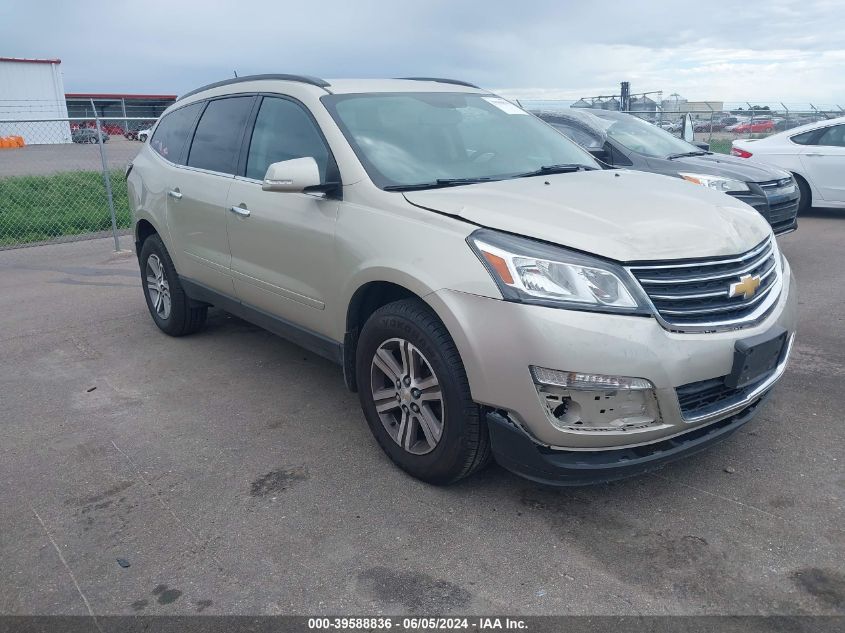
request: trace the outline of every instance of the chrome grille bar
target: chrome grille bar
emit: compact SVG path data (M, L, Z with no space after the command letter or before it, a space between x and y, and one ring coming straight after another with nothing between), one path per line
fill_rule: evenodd
M772 253L769 252L748 265L722 273L698 276L694 277L654 278L639 278L640 282L644 284L665 284L692 283L722 279L750 272L771 258ZM636 273L640 270L651 270L650 268L632 267L632 272Z
M646 264L633 266L633 268L654 270L661 269L674 269L688 267L694 267L710 265L721 265L744 261L767 249L770 246L768 238L753 249L741 255L732 258L716 259L711 258L706 260L680 262L676 264Z
M637 280L651 301L652 307L664 327L673 331L711 331L723 329L737 329L751 325L765 318L780 296L782 287L781 264L772 236L750 250L735 256L697 260L684 260L677 263L663 262L632 264L626 268ZM744 282L751 284L746 288L740 285L736 291L731 290Z

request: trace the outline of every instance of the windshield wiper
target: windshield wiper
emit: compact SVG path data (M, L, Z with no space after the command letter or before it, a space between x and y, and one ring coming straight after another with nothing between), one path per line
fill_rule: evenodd
M701 150L694 151L672 154L669 155L665 158L668 160L685 157L689 157L705 155L711 154L712 152Z
M567 173L593 170L598 169L594 167L576 163L570 164L561 164L542 166L536 170L516 175L511 178L519 178L550 174Z
M441 178L431 182L403 185L389 185L382 188L386 191L407 191L431 189L462 185L496 181L500 178L484 177L476 177L474 178Z

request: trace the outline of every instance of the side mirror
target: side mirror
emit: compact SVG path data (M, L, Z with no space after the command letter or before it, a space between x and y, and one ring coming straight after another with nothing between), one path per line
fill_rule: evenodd
M690 113L687 113L683 120L682 133L682 138L686 141L692 143L694 140L694 125Z
M301 193L322 186L318 165L313 157L305 157L272 163L267 170L262 185L263 191L290 192L296 192Z
M705 142L701 141L693 141L693 143L692 144L701 149L705 151L709 151L709 144Z

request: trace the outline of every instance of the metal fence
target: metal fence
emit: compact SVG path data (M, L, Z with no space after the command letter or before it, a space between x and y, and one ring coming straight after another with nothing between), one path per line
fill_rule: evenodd
M60 118L24 119L0 118L0 250L49 242L70 241L84 237L113 236L118 251L118 235L127 231L131 223L124 171L139 150L138 132L149 128L155 121L148 118Z

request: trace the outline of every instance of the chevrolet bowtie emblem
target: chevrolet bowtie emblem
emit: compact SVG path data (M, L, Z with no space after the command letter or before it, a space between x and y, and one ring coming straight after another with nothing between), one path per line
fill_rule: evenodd
M761 282L761 276L742 275L739 282L731 283L729 291L729 297L732 298L742 295L745 300L749 299L754 295Z

